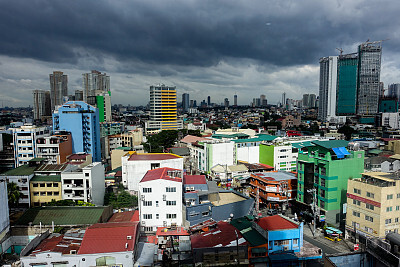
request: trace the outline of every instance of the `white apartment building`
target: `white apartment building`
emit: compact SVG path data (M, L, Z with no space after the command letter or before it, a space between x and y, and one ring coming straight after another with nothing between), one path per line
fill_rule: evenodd
M159 169L149 170L140 182L139 185L139 211L142 230L149 232L157 231L157 227L165 227L173 225L182 226L183 219L182 212L183 205L182 202L182 183L183 171L178 169L166 168L157 168Z
M29 160L33 159L33 158L37 157L37 144L36 142L38 138L49 136L49 131L47 127L38 127L31 125L24 125L18 128L11 128L13 135L14 152L15 166L16 167L27 164Z
M183 158L177 155L168 153L134 153L132 154L128 154L122 157L122 181L124 186L133 193L137 192L139 189L139 183L142 179L146 173L148 171L153 169L166 167L183 170Z
M62 189L62 199L71 199L71 200L88 202L92 203L96 205L103 205L104 201L105 185L105 181L104 166L99 162L94 162L82 168L76 168L70 171L63 172L61 173Z
M69 132L61 133L55 135L38 138L36 142L37 144L37 157L47 159L44 161L48 164L61 164L66 161L66 157L72 154L72 138Z

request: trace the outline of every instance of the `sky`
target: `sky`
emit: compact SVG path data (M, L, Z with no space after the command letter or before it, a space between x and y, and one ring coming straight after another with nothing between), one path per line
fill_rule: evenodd
M82 74L95 69L111 76L112 104L146 105L149 100L149 86L161 83L170 86L176 86L179 103L182 93L189 93L191 98L199 102L211 95L211 102L221 103L226 96L232 103L234 94L238 94L238 104L243 105L249 104L252 99L264 94L270 104L278 104L284 91L288 98L301 99L304 93L318 94L319 80L319 57L339 55L338 47L346 53L356 52L359 44L366 41L385 40L383 44L381 78L385 84L400 83L400 3L395 0L367 1L355 0L292 0L162 0L158 1L114 0L45 1L39 0L0 0L0 106L25 107L33 104L32 89L49 90L49 74L56 70L68 75L68 85L69 95L82 88Z

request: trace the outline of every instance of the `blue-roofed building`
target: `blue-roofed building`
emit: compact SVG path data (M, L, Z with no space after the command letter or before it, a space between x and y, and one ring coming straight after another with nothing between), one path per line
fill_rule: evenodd
M53 130L58 131L63 130L71 132L72 140L72 153L84 152L91 155L94 162L101 162L100 126L99 121L99 113L98 109L82 101L69 101L66 103L57 107L53 114Z

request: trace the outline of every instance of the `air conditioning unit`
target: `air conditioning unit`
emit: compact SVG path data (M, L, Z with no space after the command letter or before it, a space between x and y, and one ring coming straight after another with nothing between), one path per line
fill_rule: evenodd
M164 193L163 197L163 201L166 201L166 195Z
M127 236L127 240L132 240L132 236Z
M141 195L141 199L144 200L145 200L145 195Z

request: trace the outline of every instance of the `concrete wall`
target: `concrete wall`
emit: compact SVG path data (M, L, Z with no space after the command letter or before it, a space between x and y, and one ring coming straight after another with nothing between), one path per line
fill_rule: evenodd
M89 181L89 185L91 189L90 191L92 200L92 203L98 206L102 206L104 202L105 186L105 181L104 164L103 166L100 162L96 162L82 169L84 173L89 173L90 180ZM93 164L93 167L89 167L92 166Z
M361 266L366 267L381 266L378 261L375 261L365 253L358 253L354 254L349 254L334 256L328 256L324 258L324 266L333 267L348 267Z
M249 214L252 209L254 205L254 199L250 198L242 201L232 203L219 206L212 206L212 217L215 221L226 220L230 218L230 214L232 214L235 216L232 218L237 218L242 217Z
M245 161L251 163L259 163L259 146L250 146L246 147L243 147L237 148L236 153L236 159L241 161Z

